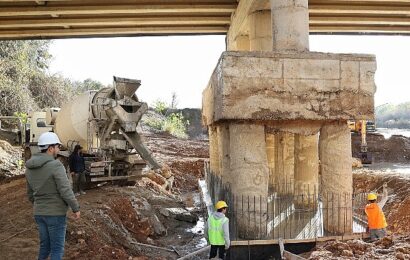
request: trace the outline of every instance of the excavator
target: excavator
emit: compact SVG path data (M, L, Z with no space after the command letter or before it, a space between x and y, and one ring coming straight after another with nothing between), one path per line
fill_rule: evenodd
M370 153L368 152L367 139L367 133L370 132L374 132L376 131L375 124L373 121L361 120L354 121L352 120L348 122L348 124L351 131L351 132L356 133L361 135L360 157L362 164L371 164L372 162L372 157Z

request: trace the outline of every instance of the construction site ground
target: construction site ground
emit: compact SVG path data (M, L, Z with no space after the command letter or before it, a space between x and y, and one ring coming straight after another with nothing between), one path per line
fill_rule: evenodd
M65 259L174 259L205 246L202 232L203 222L191 223L193 217L201 213L197 206L199 197L197 179L203 177L203 165L208 156L208 142L199 140L183 140L166 135L152 134L145 134L145 141L155 157L163 164L169 165L175 179L171 191L164 190L161 178L156 179L154 175L138 179L136 186L122 186L107 184L87 191L87 194L79 197L82 217L78 222L68 218ZM380 147L389 147L389 153L396 153L402 166L393 171L386 168L396 162L387 162L379 167L354 169L354 187L355 193L367 192L381 186L387 181L391 197L385 207L389 236L377 242L369 242L354 240L345 242L333 241L320 244L312 251L303 255L307 259L410 259L410 175L406 170L410 162L403 160L403 149L407 149L408 138L401 138L405 144L389 146L379 140L377 135L379 142L372 142ZM0 259L33 259L37 256L39 242L31 206L26 197L26 180L21 174L23 170L19 162L19 148L13 147L4 141L0 141ZM174 208L186 210L185 218L179 218L170 213L169 208Z
M197 180L202 177L204 161L208 156L207 141L199 141L178 139L165 135L146 136L146 143L156 159L161 163L169 165L175 179L171 193L161 186L162 179L153 175L149 177L140 178L135 186L121 186L108 184L87 191L87 194L78 197L81 207L81 218L78 222L68 218L65 259L175 259L205 245L202 232L203 220L193 224L196 215L200 215L198 204L199 200ZM0 188L0 259L35 259L38 252L38 235L32 213L32 206L26 196L26 182L24 176L18 176L18 166L14 161L18 158L17 154L9 156L19 149L3 143L4 150L0 146L0 160L10 159L8 176L6 176L4 168ZM189 211L179 217L164 209L172 208L183 209Z

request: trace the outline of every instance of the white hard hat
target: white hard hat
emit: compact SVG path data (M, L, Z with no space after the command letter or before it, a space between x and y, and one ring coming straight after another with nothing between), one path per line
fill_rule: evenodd
M42 150L47 149L49 145L57 144L61 144L61 143L58 137L55 133L51 132L46 132L42 134L41 134L38 140L38 145L41 151Z

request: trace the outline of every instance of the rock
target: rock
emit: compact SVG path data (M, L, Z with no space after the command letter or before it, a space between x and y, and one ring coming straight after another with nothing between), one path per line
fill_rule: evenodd
M83 239L79 239L76 241L80 244L85 244L85 240Z
M187 222L192 223L196 223L198 220L198 216L189 212L184 212L186 213L178 214L174 218L178 220Z
M171 168L167 165L163 165L163 166L159 173L165 178L168 179L172 176Z
M165 208L161 208L160 211L160 212L163 216L168 217L170 216L170 214L169 210Z
M155 244L154 240L149 237L147 239L147 243L152 245L156 245Z
M360 159L356 158L353 157L352 160L352 167L355 168L363 168L363 167L362 163Z
M341 255L344 256L349 257L353 257L353 252L352 252L348 250L343 250Z
M165 235L167 230L166 229L162 223L160 221L156 215L155 214L150 217L150 222L154 229L154 233L159 236Z
M396 256L395 255L396 259L402 260L405 260L406 258L404 254L400 252L395 254L397 255Z

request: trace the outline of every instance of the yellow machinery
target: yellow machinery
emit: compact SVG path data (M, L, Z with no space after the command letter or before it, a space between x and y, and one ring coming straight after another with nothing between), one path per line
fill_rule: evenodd
M365 120L361 120L355 121L351 120L347 122L351 131L351 132L360 134L361 136L360 157L362 163L365 164L371 164L372 162L371 154L369 152L368 154L367 137L367 133L370 132L374 132L375 130L375 126L374 122Z

